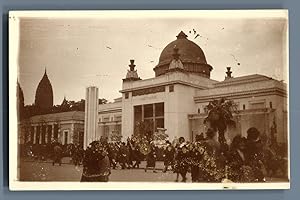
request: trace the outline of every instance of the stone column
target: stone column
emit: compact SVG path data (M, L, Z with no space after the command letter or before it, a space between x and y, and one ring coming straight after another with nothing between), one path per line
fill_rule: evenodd
M48 130L48 124L46 124L45 133L45 144L49 143L48 142L48 133L49 135Z
M37 126L33 126L34 128L33 140L32 140L34 145L35 143L36 145L37 140L36 142L36 136L37 132L36 134L37 130Z
M141 105L142 109L142 121L144 121L144 105Z
M155 129L156 125L155 116L156 118L155 113L155 103L153 103L153 130L152 134L154 134L156 130Z
M51 143L54 139L54 124L53 122L52 126L51 139L52 140Z
M40 128L39 133L39 144L42 144L42 133L43 129L42 131L42 126L43 125L39 126L39 130Z
M71 129L70 133L68 137L69 137L69 143L73 143L74 133L75 135L74 128L74 123L71 124Z

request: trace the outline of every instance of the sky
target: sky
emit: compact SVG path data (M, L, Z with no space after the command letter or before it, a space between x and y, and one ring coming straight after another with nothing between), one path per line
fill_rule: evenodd
M20 19L18 61L18 79L24 92L25 104L33 104L37 86L43 75L46 67L48 76L52 84L54 95L54 104L61 104L64 96L69 100L79 100L85 98L85 88L94 85L99 87L99 97L108 99L110 101L121 96L122 79L126 76L130 59L134 59L139 76L143 79L155 77L153 69L157 64L160 54L164 47L175 39L179 32L183 31L188 35L188 39L199 45L204 52L207 62L212 66L211 79L223 82L225 75L226 67L232 67L233 75L235 77L253 74L261 74L287 82L287 69L286 62L287 57L286 34L287 26L286 19L280 18L247 18L243 17L229 18L222 17L218 18L189 17L185 18L157 17L128 18L125 16L112 18L62 18L57 17L37 18L24 17ZM194 38L193 29L203 37Z

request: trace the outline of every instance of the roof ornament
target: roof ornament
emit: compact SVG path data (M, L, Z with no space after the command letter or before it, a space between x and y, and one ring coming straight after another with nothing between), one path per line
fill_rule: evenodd
M172 53L174 59L177 60L179 59L180 54L178 53L179 49L176 45L175 45L173 49L174 53L173 51L173 55Z
M137 73L137 70L135 70L135 66L137 65L134 64L134 60L132 58L130 61L129 68L131 69L127 70L127 74L125 79L122 80L125 81L131 81L140 80L140 79Z
M134 64L134 60L132 58L130 61L130 66L129 64L130 70L130 71L134 71L134 69L136 65Z
M172 55L173 55L173 59L170 64L169 66L169 70L176 69L182 69L180 70L184 69L183 64L179 58L180 56L179 52L179 48L175 45L173 49L173 51L174 51Z
M227 72L226 73L225 80L232 78L233 78L232 74L231 67L227 67Z

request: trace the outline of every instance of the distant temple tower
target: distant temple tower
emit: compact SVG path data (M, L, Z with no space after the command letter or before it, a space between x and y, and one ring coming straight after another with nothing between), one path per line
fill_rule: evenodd
M23 119L24 115L24 96L23 91L20 85L19 81L17 81L17 104L18 108L17 106L18 112L17 111L18 115L18 119L20 120Z
M46 69L45 68L45 72L41 80L38 85L35 96L35 105L38 110L43 112L48 111L53 107L53 91L51 83L47 75Z
M100 136L97 136L97 129L98 105L98 88L94 86L93 86L86 88L86 92L85 109L85 116L84 135L84 144L83 148L86 149L89 144L93 141L100 139Z

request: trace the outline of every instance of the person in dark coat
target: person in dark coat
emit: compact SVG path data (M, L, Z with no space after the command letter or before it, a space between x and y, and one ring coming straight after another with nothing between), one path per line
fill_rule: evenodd
M127 165L129 169L132 167L133 163L133 151L132 147L133 148L131 139L128 137L127 140L127 144L126 144L128 151L128 156Z
M189 169L189 154L187 146L183 143L178 147L178 151L175 157L175 161L176 163L174 167L175 172L177 173L177 177L175 181L178 182L178 178L179 178L178 174L180 174L182 178L182 181L180 182L186 182L187 179L186 176Z
M260 139L260 132L254 127L252 127L247 130L247 139L245 152L247 157L248 157L250 164L249 162L250 165L254 171L255 181L258 182L265 182L265 167L263 163L263 149L262 142Z
M175 150L174 148L169 141L168 143L167 141L167 145L165 149L163 154L164 162L164 168L163 172L165 173L168 169L168 168L170 165L173 169L174 161Z
M81 182L106 182L109 180L109 176L111 173L110 168L110 164L106 147L98 141L93 141L90 145L86 150L83 161L83 171L81 179Z
M240 136L242 135L238 135L234 137L230 147L230 150L228 158L228 164L229 168L228 173L228 179L234 182L252 182L253 180L253 172L252 168L248 165L248 159L245 153L246 143L246 138L242 137Z
M200 171L199 164L202 159L204 150L203 144L204 140L204 135L202 132L199 136L199 134L196 135L194 144L190 144L192 145L192 149L190 151L191 161L190 166L191 164L191 174L192 182L198 182L201 180L200 175Z
M118 149L117 145L113 143L111 143L110 145L109 143L108 154L108 155L110 162L112 168L115 169L117 165Z
M61 161L63 155L63 151L61 146L58 142L54 145L53 154L53 160L52 164L54 167L55 163L58 163L60 167L62 162Z
M128 146L124 143L126 142L122 142L119 150L119 157L118 155L119 159L118 157L119 164L120 164L122 169L125 169L129 167L128 165L129 161L129 151Z
M81 161L82 161L83 154L83 150L78 144L74 146L72 154L72 159L75 166L80 166Z
M141 163L141 155L139 147L137 143L135 142L132 143L131 154L133 163L135 160L135 162L132 167L135 168L139 168L139 166Z
M149 168L153 168L153 172L156 173L156 172L155 168L157 155L156 154L156 148L154 144L155 143L151 143L149 149L150 147L150 150L146 157L146 162L147 162L145 170L146 173L148 169Z
M209 128L206 133L206 139L204 142L204 148L203 159L201 160L200 171L202 177L205 182L220 182L224 178L225 172L226 160L224 156L222 155L220 145L216 138L216 132L212 129Z

